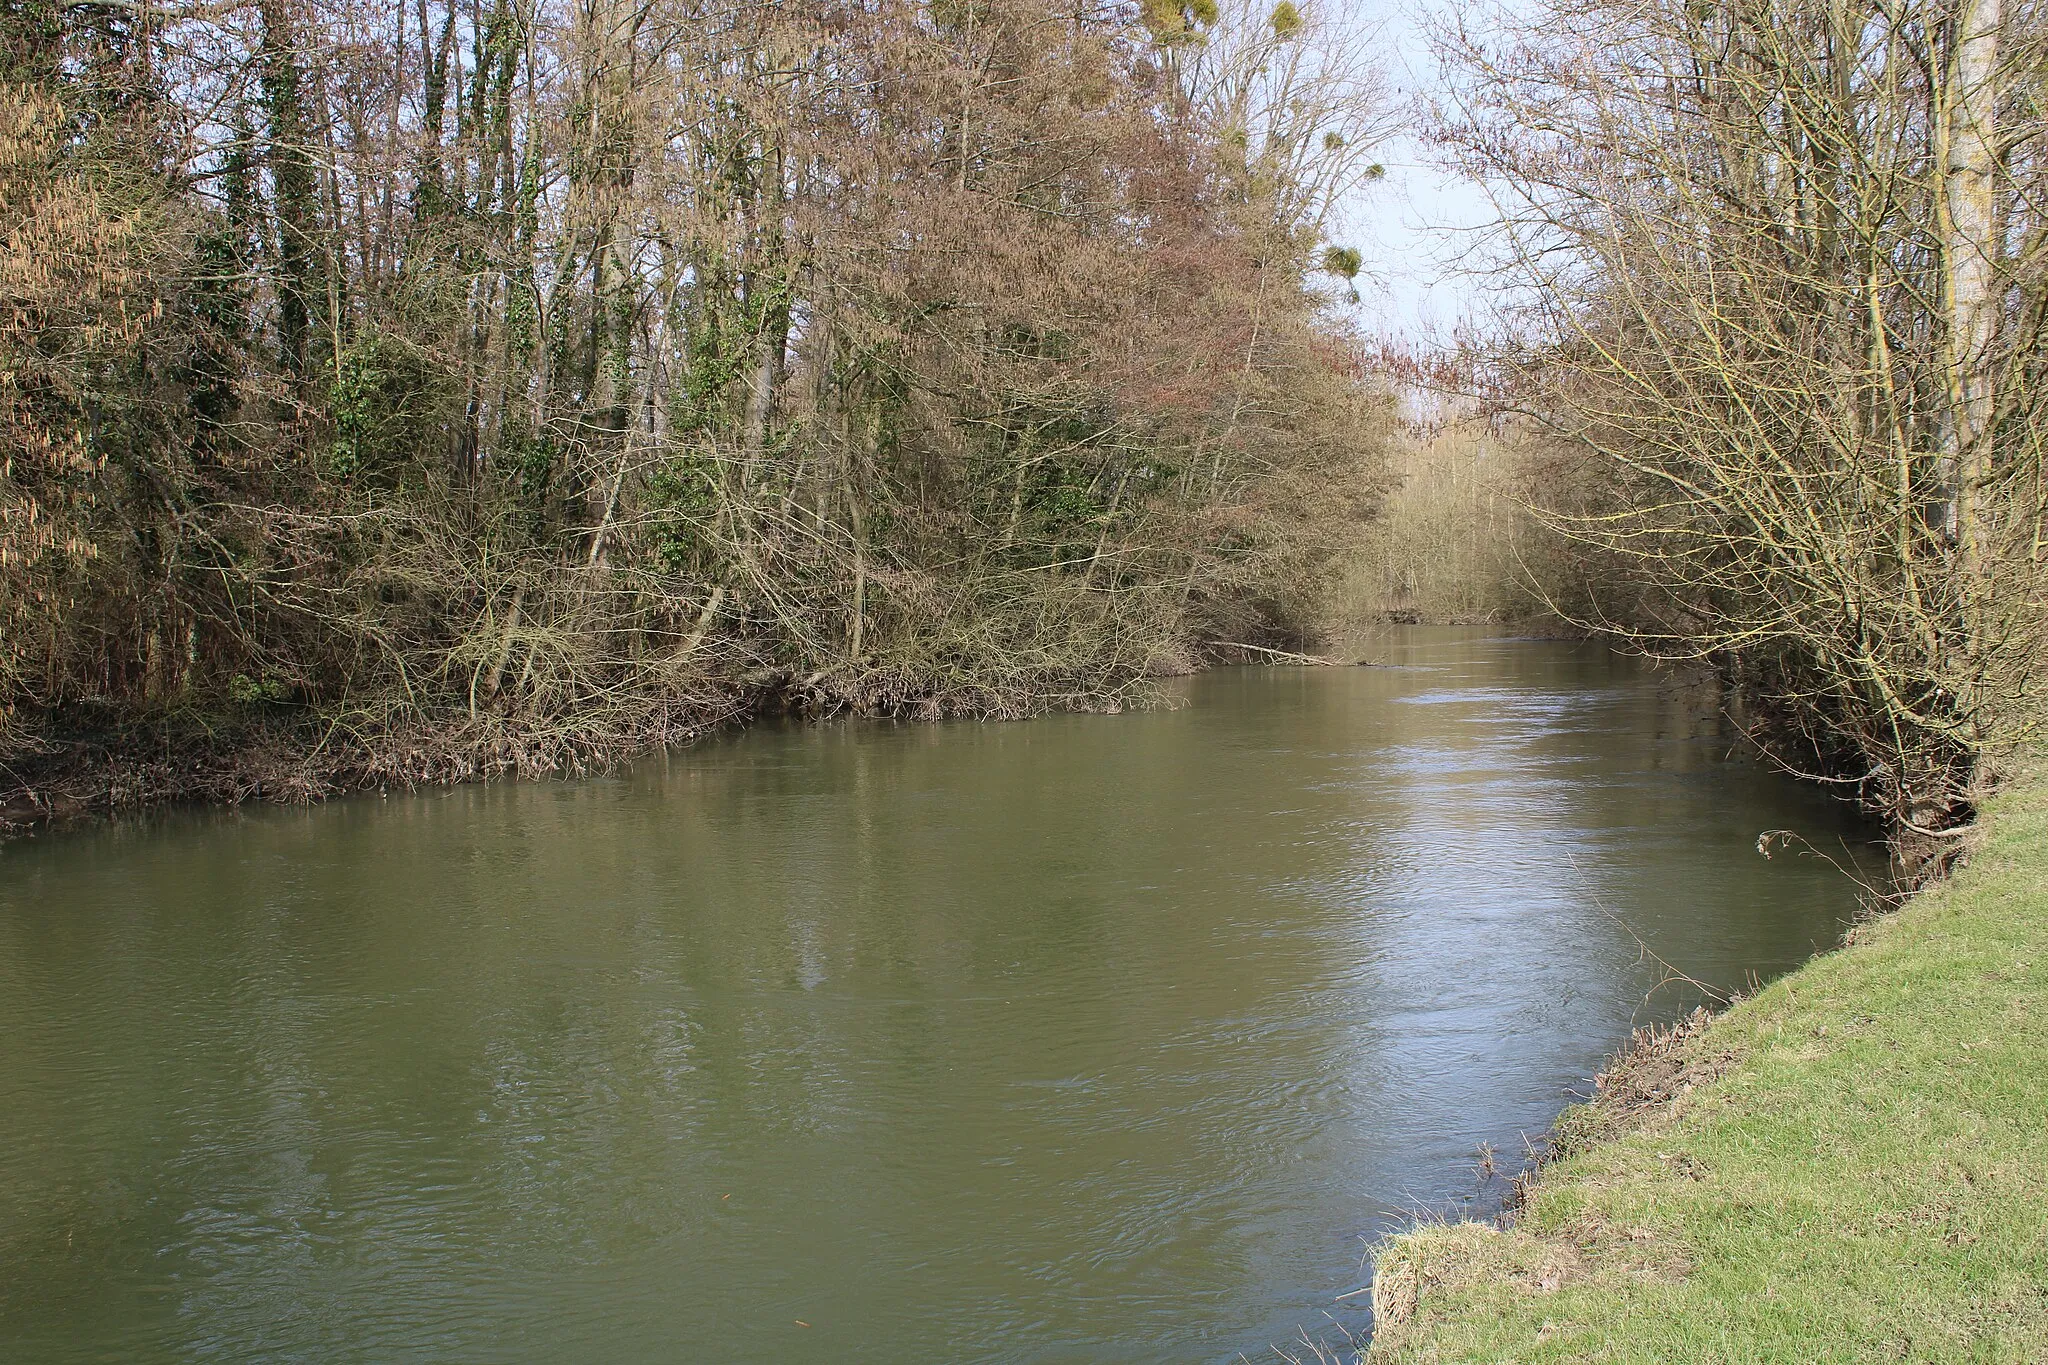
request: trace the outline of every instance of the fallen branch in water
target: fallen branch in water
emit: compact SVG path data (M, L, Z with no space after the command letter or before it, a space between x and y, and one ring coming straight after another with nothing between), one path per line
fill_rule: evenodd
M1319 666L1342 666L1340 662L1326 657L1276 649L1238 642L1218 641L1214 643L1216 647L1251 651L1282 658L1296 660L1308 665Z

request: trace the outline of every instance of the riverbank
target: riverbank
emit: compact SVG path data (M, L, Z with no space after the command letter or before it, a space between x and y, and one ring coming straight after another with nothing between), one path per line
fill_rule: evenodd
M736 692L575 718L514 718L488 713L433 722L372 712L319 711L186 716L62 735L8 756L0 771L0 839L42 827L178 804L236 805L252 801L304 805L364 790L423 788L490 780L589 775L664 746L680 745L721 726L743 723L761 710L759 700Z
M1987 804L1982 846L1957 874L1721 1016L1645 1048L1613 1070L1594 1102L1568 1112L1558 1125L1559 1159L1534 1177L1514 1226L1429 1225L1391 1240L1379 1254L1371 1362L1718 1361L2036 1361L2048 1357L2048 1213L2040 1194L2048 1162L2048 785L2036 782Z
M1238 661L1326 663L1320 656L1247 643L1168 640L1133 661L1113 659L1092 671L1024 670L943 678L886 663L861 669L731 669L676 679L657 677L586 706L521 712L494 705L425 709L387 697L317 707L253 703L211 710L192 704L135 720L112 715L53 718L31 739L0 748L0 840L44 827L174 805L308 804L368 790L410 790L503 780L583 777L769 717L865 715L917 720L951 718L1020 719L1056 711L1116 712L1155 704L1159 680Z

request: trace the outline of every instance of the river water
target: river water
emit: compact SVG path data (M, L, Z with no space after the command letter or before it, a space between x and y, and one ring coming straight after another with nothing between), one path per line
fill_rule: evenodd
M1595 646L1412 628L1378 642L1388 668L1222 670L1187 681L1179 709L1012 724L774 726L711 741L601 780L470 788L293 810L185 813L0 847L0 1358L23 1361L1178 1362L1262 1357L1266 1343L1363 1327L1366 1242L1415 1211L1481 1206L1499 1190L1474 1168L1483 1143L1509 1168L1631 1027L1691 1005L1653 958L1717 988L1770 978L1832 942L1855 909L1856 888L1825 860L1756 854L1759 832L1791 827L1841 860L1862 831L1820 796L1740 761L1699 696Z

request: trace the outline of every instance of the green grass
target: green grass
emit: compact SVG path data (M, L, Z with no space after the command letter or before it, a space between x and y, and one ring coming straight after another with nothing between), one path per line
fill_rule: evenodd
M2048 788L2037 784L1989 803L1984 844L1960 873L1677 1044L1676 1059L1694 1081L1676 1100L1625 1120L1592 1108L1566 1116L1574 1153L1543 1171L1514 1230L1473 1224L1422 1227L1383 1248L1376 1302L1385 1310L1369 1362L1669 1362L2048 1362Z

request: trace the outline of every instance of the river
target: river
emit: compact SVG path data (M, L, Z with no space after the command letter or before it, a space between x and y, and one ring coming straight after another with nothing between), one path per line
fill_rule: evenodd
M1509 1169L1632 1026L1691 1006L1657 961L1719 989L1773 977L1838 939L1857 891L1827 860L1755 851L1760 831L1791 827L1841 861L1868 833L1822 796L1742 761L1698 694L1596 646L1416 627L1378 642L1386 668L1228 668L1185 681L1179 708L1006 723L785 725L720 737L597 780L474 787L293 809L182 812L0 846L0 1357L25 1361L1169 1362L1260 1358L1266 1343L1363 1327L1368 1240L1413 1213L1486 1206L1482 1143Z

